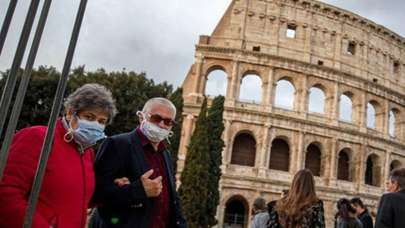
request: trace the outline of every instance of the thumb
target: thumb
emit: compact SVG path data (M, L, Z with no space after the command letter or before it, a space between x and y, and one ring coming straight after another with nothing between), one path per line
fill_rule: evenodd
M153 173L154 172L153 169L151 169L145 173L140 177L143 179L149 179L149 178Z

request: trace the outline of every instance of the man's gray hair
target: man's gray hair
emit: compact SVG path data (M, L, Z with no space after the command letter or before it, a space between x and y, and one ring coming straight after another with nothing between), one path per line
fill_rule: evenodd
M401 168L397 168L391 171L390 176L391 181L396 181L398 183L400 190L405 190L405 167L399 167Z
M154 105L159 104L164 105L168 107L173 110L174 115L173 115L175 118L176 114L176 108L174 104L169 100L165 98L161 97L156 97L148 100L143 107L142 112L147 113L149 113L153 107Z
M111 123L113 118L117 114L117 110L115 105L115 101L112 96L112 93L105 87L99 84L93 83L89 84L85 84L77 89L67 97L64 103L65 111L71 108L77 113L84 110L99 109L105 112L108 116L108 123Z

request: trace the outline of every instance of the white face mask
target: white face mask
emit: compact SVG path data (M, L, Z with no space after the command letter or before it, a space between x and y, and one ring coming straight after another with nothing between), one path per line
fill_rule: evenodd
M152 142L158 143L172 136L173 132L169 130L165 129L162 128L152 123L146 119L144 113L139 112L138 114L139 116L139 114L143 116L143 121L141 122L140 129L145 136Z

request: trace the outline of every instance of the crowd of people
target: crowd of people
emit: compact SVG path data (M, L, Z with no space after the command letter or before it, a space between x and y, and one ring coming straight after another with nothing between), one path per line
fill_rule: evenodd
M172 102L164 98L152 98L145 103L143 109L137 112L140 124L130 132L107 137L104 132L106 126L111 123L117 111L111 92L100 84L85 84L67 97L64 107L64 114L57 121L52 147L32 223L32 228L82 228L87 226L93 228L183 228L188 227L182 213L180 201L176 190L175 177L170 154L164 141L172 134L171 129L175 123L176 109ZM41 150L47 130L47 126L34 126L17 131L13 139L3 177L0 183L0 228L19 228L23 226L30 193L34 180ZM310 170L302 169L295 174L289 190L283 191L281 198L267 203L262 197L254 201L252 228L318 228L325 227L324 203L317 195L314 178ZM387 187L388 192L381 197L374 228L405 228L405 168L397 168L391 172ZM336 204L335 228L373 228L373 218L360 198L342 198ZM99 150L96 154L92 147L103 138L104 140ZM88 208L97 208L92 211L88 224Z
M291 186L289 190L283 190L280 199L271 201L267 203L261 196L254 201L253 208L252 228L321 228L326 227L323 203L316 195L314 178L310 170L304 169L297 172L293 179ZM336 206L337 212L334 218L334 228L400 228L405 227L405 167L395 169L391 172L387 184L387 193L383 194L380 200L374 226L372 216L362 200L358 197L350 199L346 198L342 198L337 201Z

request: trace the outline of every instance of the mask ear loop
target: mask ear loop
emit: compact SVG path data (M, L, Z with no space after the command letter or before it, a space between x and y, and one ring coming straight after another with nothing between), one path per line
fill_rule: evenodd
M71 125L71 121L70 120L68 124L69 128L63 138L64 138L64 141L68 143L72 142L74 138L73 132L74 130ZM74 116L71 118L77 118L76 112L74 112L72 116ZM64 119L67 123L66 117L64 117Z

